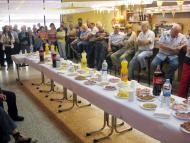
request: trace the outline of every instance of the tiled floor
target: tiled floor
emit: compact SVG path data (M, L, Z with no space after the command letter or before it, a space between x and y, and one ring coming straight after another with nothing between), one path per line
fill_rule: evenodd
M0 86L4 89L10 90L16 92L17 96L17 102L19 113L25 117L25 121L17 123L18 127L19 130L25 135L30 136L38 140L38 143L72 143L71 139L54 125L54 123L47 118L45 114L41 111L39 107L30 100L20 88L18 84L17 84L15 80L16 78L16 71L13 69L9 69L9 71L5 70L7 69L2 69L0 72ZM32 69L28 70L28 68L23 68L21 72L22 74L21 73L22 78L26 78L30 75L31 76L39 75L39 73L38 73L33 70ZM14 143L14 142L13 138L10 143ZM25 71L29 71L29 72L25 72Z

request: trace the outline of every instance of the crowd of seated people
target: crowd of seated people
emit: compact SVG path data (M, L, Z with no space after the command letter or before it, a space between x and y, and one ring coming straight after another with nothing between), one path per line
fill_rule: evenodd
M163 62L167 62L169 65L169 70L165 73L165 78L169 78L172 82L174 74L179 65L178 60L178 55L181 50L187 50L187 54L185 58L185 62L183 66L182 82L185 82L184 78L186 79L186 84L180 84L181 88L180 89L184 88L188 89L189 81L189 74L185 77L184 77L185 71L189 71L189 60L188 48L190 45L190 38L180 33L181 29L181 26L175 23L170 30L163 32L158 43L159 51L155 57L153 57L153 50L155 47L155 33L151 30L148 22L141 22L141 32L138 34L133 31L133 27L129 24L125 26L125 28L121 30L119 25L113 25L113 33L108 33L105 29L101 22L96 22L96 23L88 21L84 23L82 18L78 18L77 24L69 23L68 28L64 22L61 23L59 28L56 28L52 22L49 27L45 26L38 25L34 25L32 29L25 26L21 26L21 32L16 25L12 29L12 26L4 26L3 31L0 35L0 63L3 68L5 61L4 54L6 54L6 58L8 66L12 65L11 55L17 53L22 52L22 53L39 50L45 43L49 43L49 45L55 45L58 49L60 56L65 59L71 59L77 56L80 58L80 55L84 50L87 54L87 62L89 68L96 68L97 70L101 70L102 62L106 59L108 64L108 68L117 67L115 68L120 69L120 64L123 59L127 60L129 64L128 67L128 76L129 80L133 79L134 71L137 66L140 67L141 71L139 75L144 75L148 69L146 59L152 57L153 59L150 67L154 70L158 65L162 65ZM182 92L179 91L178 94L185 96Z

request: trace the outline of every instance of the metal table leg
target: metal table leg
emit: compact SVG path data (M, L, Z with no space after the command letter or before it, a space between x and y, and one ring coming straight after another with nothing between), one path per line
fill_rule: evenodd
M58 111L59 113L71 110L72 109L76 106L79 108L81 108L91 106L91 104L81 105L78 104L77 95L78 94L73 93L73 101L72 99L73 103L72 101L72 106L68 108L64 109L59 109Z
M97 142L99 142L108 138L114 133L114 131L117 133L122 133L127 132L132 130L134 128L130 127L130 128L119 131L117 128L118 127L124 125L124 122L123 122L119 124L117 124L117 119L116 117L112 115L111 118L111 125L108 123L110 122L109 118L109 114L105 112L104 113L104 123L102 128L98 130L86 133L86 136L91 136L93 134L100 132L105 129L106 125L111 129L110 133L106 136L96 139L93 140L94 143Z
M16 64L17 76L16 81L20 83L20 85L24 85L23 84L20 79L20 70L19 72L20 68L20 64Z

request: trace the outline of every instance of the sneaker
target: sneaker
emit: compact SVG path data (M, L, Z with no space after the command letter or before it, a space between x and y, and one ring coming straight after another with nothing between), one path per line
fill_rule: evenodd
M24 117L20 116L15 116L17 117L13 117L11 118L15 121L24 121Z

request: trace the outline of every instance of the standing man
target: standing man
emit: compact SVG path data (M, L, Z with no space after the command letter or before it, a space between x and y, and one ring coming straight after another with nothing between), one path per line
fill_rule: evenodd
M159 52L156 56L152 62L151 66L152 66L153 70L154 69L163 62L167 60L169 63L169 69L166 74L165 77L166 79L170 79L171 83L173 78L174 72L175 72L177 68L179 63L178 62L178 54L181 49L186 47L187 45L187 41L186 37L182 34L180 33L181 29L181 26L178 24L173 24L171 30L167 31L164 32L160 38L159 43Z
M27 31L26 30L26 26L25 25L21 27L21 31L18 36L19 38L21 50L23 54L24 54L26 50L28 54L30 51L29 43L30 43L29 39L29 35Z
M18 33L19 34L18 26L16 25L14 25L12 32L12 34L15 40L14 47L14 53L12 54L19 54L20 50L19 43Z
M154 32L149 29L149 23L147 22L142 22L141 27L141 31L138 36L137 40L138 50L135 55L132 59L129 64L129 71L128 76L130 80L132 79L134 68L137 63L139 63L140 64L141 72L140 74L143 75L146 70L146 63L145 58L149 57L153 55L153 51L154 45L155 36Z

